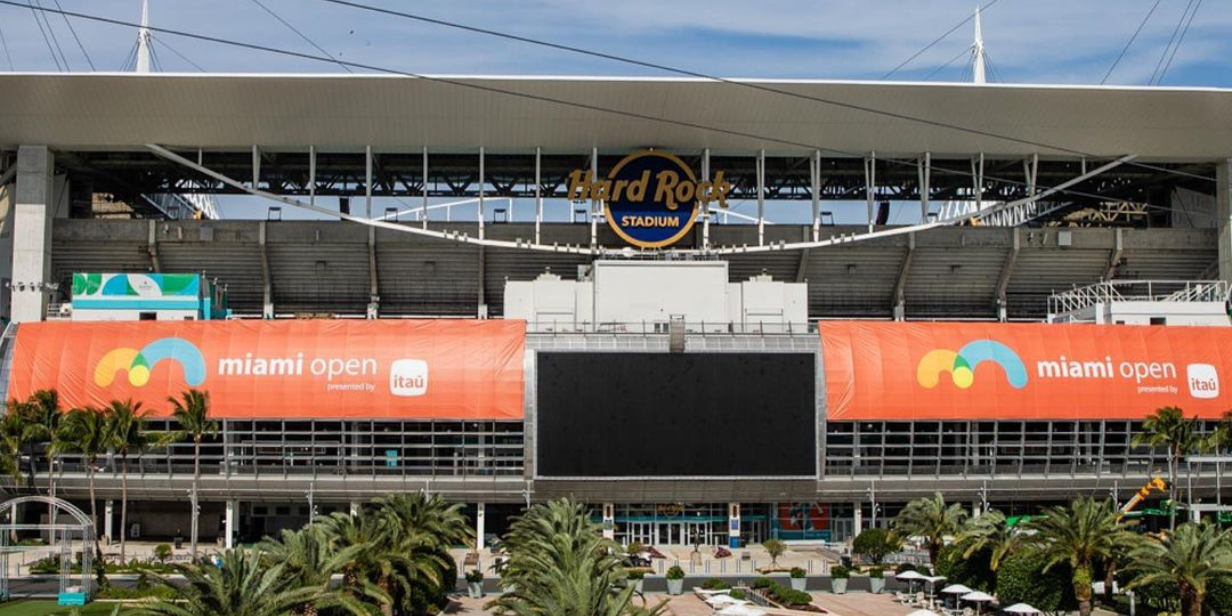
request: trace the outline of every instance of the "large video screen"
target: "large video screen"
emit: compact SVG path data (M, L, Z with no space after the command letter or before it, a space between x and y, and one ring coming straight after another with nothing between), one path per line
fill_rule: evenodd
M816 475L815 355L807 353L573 353L540 352L537 356L537 474L542 477L799 477Z

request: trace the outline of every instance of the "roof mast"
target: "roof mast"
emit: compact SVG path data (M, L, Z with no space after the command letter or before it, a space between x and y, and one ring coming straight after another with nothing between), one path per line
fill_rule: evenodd
M982 84L986 83L985 65L986 55L982 35L981 8L977 5L975 12L975 20L974 41L972 46L973 56L973 81L977 84Z
M148 0L142 0L141 26L138 35L136 61L136 65L135 69L137 73L150 73L150 51L151 36L148 26Z

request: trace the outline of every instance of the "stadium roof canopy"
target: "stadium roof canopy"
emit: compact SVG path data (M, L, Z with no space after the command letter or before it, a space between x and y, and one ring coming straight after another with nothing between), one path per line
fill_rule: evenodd
M811 81L741 81L742 85L696 79L657 78L314 75L212 75L100 73L96 74L0 74L0 149L28 143L77 150L141 149L147 142L177 147L295 149L310 146L341 152L371 146L380 151L414 151L425 146L439 152L463 152L485 147L492 152L521 152L538 146L553 152L623 151L653 146L681 150L709 148L717 154L756 151L785 154L821 149L824 155L915 155L928 151L940 156L985 153L992 156L1109 157L1135 153L1142 161L1208 161L1232 157L1232 89L1149 88Z

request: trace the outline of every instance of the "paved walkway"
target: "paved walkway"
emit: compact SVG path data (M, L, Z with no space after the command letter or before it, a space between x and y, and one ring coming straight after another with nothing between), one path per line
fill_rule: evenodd
M904 616L913 609L895 602L892 595L876 595L860 592L841 595L827 593L813 593L814 603L834 616ZM692 594L670 597L659 594L652 594L647 597L649 605L654 605L665 599L669 600L668 607L671 613L677 616L712 616L714 609ZM483 599L456 598L452 605L442 613L454 616L485 616L490 614L481 607L493 598L490 596ZM793 610L766 610L773 616L791 616L811 614Z

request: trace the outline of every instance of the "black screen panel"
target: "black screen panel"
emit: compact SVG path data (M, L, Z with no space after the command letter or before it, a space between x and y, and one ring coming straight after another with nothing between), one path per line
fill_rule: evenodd
M543 477L814 476L816 472L815 354L808 353L572 353L540 352L537 356L537 474Z

